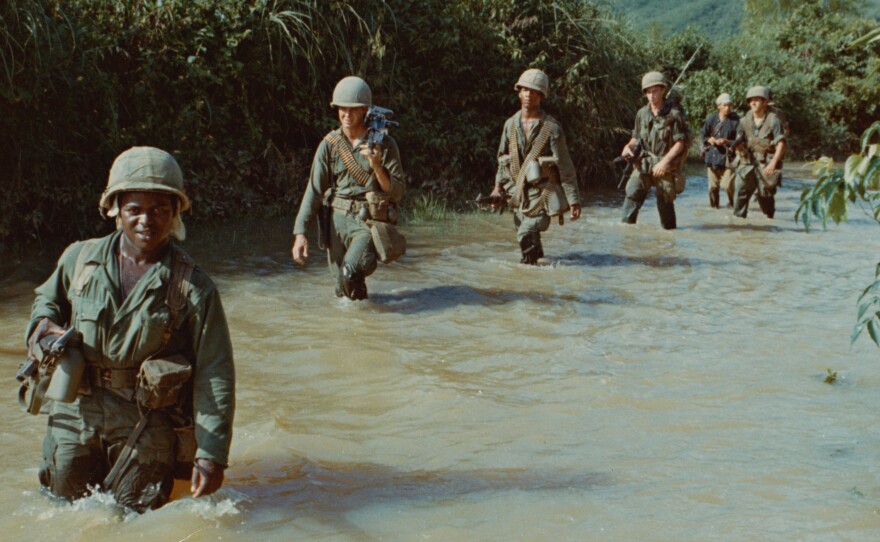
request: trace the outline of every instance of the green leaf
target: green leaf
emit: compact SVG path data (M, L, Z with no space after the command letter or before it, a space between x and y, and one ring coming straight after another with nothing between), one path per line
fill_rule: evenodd
M876 319L871 319L873 320L868 321L867 326L870 336L875 343L880 347L880 325Z

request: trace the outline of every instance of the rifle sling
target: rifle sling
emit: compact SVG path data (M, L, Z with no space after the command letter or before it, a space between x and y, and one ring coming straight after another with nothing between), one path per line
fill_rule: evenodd
M329 142L339 155L346 169L359 185L365 186L371 178L371 174L364 170L357 162L351 150L342 139L342 137L338 132L334 131L326 135L324 139Z
M149 416L151 411L147 409L146 413L142 413L141 417L127 439L123 448L120 452L110 471L104 479L101 486L106 490L110 490L119 475L128 467L134 456L134 446L148 423Z

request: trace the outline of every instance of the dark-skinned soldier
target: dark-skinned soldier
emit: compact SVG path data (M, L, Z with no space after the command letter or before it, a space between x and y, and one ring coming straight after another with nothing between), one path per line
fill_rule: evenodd
M549 93L549 77L539 69L527 69L520 77L515 86L521 105L520 110L505 122L498 150L499 163L492 195L499 196L505 192L511 194L514 208L514 221L522 256L521 263L533 265L544 255L540 234L548 229L552 216L560 216L570 208L570 219L577 220L581 214L581 205L575 170L570 157L561 123L543 110L542 105Z
M635 224L640 210L651 188L655 187L658 211L663 229L676 229L676 219L674 203L677 194L676 183L676 170L679 166L680 153L685 152L688 133L687 123L680 109L669 106L665 98L670 84L660 72L649 72L642 77L642 90L649 103L637 112L632 138L624 147L621 155L630 160L638 143L641 147L641 154L626 185L626 197L622 209L622 222Z
M36 357L40 342L73 326L81 336L79 350L87 363L73 402L51 401L39 479L52 494L71 500L99 487L112 493L120 504L139 511L156 508L168 501L176 463L187 460L185 449L195 450L191 479L194 497L211 494L222 486L230 448L235 400L233 354L224 311L215 284L172 239L186 236L180 213L190 207L179 166L171 155L153 147L135 147L122 153L114 162L99 208L116 219L117 231L106 237L74 243L65 250L50 278L37 289L27 333L30 357ZM172 367L177 384L166 396L141 399L141 393L150 391L148 369Z
M768 218L773 218L775 213L775 193L781 181L783 161L786 145L784 129L781 121L768 107L770 92L767 86L753 86L748 91L746 96L750 110L741 120L737 129L737 140L745 143L738 144L734 204L734 215L746 219L751 195L757 193L756 198L761 209Z
M364 143L368 133L365 118L372 103L371 89L363 79L351 76L341 80L334 89L331 106L336 108L341 127L324 136L314 156L309 180L295 221L292 254L294 260L303 266L308 255L307 227L316 216L323 202L333 208L328 227L327 247L336 285L336 295L358 300L367 298L366 277L372 274L377 266L377 254L368 222L368 200L370 193L394 206L402 199L405 188L404 175L396 142L389 136L385 136L384 147L375 146L371 149Z

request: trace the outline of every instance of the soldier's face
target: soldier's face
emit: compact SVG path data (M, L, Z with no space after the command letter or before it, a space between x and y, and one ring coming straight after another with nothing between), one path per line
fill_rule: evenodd
M538 91L524 87L520 87L519 93L518 93L522 108L529 110L535 110L540 108L543 100L543 94Z
M364 124L364 120L368 110L368 107L338 107L338 117L344 129L348 130L361 128Z
M644 93L647 98L649 103L656 106L664 104L663 103L666 87L662 85L654 85L644 90Z
M767 106L767 100L761 97L753 97L748 100L748 103L753 113L762 114L766 110Z
M119 195L119 215L124 235L131 243L144 252L151 252L162 248L168 242L174 217L176 212L176 198L168 194L153 192L124 192Z
M718 109L721 114L725 116L729 116L729 115L732 110L732 104L730 103L723 103L719 105L718 104Z

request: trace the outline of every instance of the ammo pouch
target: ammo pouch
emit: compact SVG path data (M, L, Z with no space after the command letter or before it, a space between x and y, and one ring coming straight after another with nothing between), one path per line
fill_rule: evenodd
M397 204L391 201L390 193L371 192L366 193L366 199L369 217L374 221L383 222L389 222L396 225L398 219Z
M398 230L394 224L387 222L373 221L370 225L371 236L376 250L377 256L381 262L387 264L396 260L406 252L406 239Z
M180 354L163 359L148 359L142 363L137 378L138 382L135 396L138 404L147 409L161 409L176 406L180 402L182 391L192 375L192 368L188 361Z

